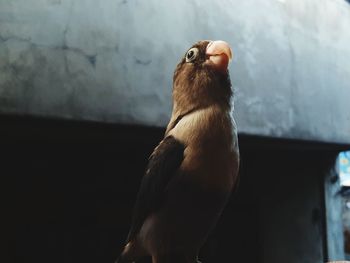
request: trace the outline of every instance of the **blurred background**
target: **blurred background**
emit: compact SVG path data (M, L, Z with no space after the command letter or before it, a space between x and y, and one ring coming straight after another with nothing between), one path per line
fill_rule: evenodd
M344 0L309 0L223 1L195 0L190 1L86 0L0 0L0 167L5 205L1 215L5 220L2 231L5 253L1 253L1 262L85 262L114 262L120 252L130 226L131 212L148 157L162 137L171 112L172 74L181 57L192 44L201 39L224 40L231 44L235 56L229 68L234 89L235 117L238 125L241 154L241 181L231 198L217 226L202 249L200 258L203 262L302 263L345 259L350 252L350 194L349 185L350 113L350 3Z

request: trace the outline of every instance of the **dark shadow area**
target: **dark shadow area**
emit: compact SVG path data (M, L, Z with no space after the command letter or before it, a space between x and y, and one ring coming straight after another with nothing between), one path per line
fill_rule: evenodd
M44 119L38 118L1 116L0 120L1 174L5 196L5 253L3 262L50 263L102 262L111 263L117 258L127 234L133 205L148 157L163 135L164 129L121 125ZM240 182L225 210L219 223L202 250L201 259L204 263L225 262L278 262L286 254L311 253L310 259L325 258L324 247L324 215L322 182L324 173L333 163L333 158L342 146L240 135L242 161Z

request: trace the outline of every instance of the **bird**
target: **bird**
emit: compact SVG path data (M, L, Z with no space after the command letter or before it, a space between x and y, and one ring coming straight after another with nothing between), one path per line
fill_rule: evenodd
M209 234L214 228L231 194L233 187L237 183L240 158L236 124L233 117L233 92L228 69L228 65L232 58L232 51L228 43L224 41L200 40L188 49L176 67L173 77L173 91L172 95L173 103L172 113L163 138L150 156L140 187L135 204L130 230L124 248L116 262L120 263L129 262L135 262L146 256L151 256L153 263L198 263L198 254Z

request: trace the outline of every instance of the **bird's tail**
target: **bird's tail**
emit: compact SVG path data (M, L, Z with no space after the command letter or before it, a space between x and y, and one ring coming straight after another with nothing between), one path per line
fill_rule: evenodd
M172 253L170 254L169 254L158 256L153 257L153 259L152 263L200 263L202 262L198 261L197 257L195 257L183 254L176 254Z
M131 263L135 261L131 261L127 259L126 259L121 255L120 255L115 262L116 263Z
M131 241L127 243L122 252L118 258L115 262L116 263L131 263L136 261L140 258L144 256L145 256L145 252L140 245L139 245L137 241Z

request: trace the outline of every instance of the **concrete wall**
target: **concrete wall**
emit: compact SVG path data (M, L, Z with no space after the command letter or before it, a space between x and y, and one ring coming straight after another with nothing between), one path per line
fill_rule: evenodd
M325 174L324 196L326 215L326 230L327 238L326 242L327 244L328 260L333 261L338 260L345 259L344 239L344 235L343 216L344 215L343 208L343 199L340 193L341 187L340 182L339 173L336 168L336 156L333 157L334 161L329 164L331 164L329 168L324 170L329 172Z
M80 1L66 0L0 0L0 112L123 123L133 123L160 126L166 125L171 109L171 85L172 73L180 57L192 43L200 39L224 39L232 44L235 57L230 69L236 93L236 115L240 133L345 143L350 143L350 90L349 86L350 64L350 4L343 0L280 0L258 1L254 0L236 1L164 1L108 0L102 1L84 0Z

